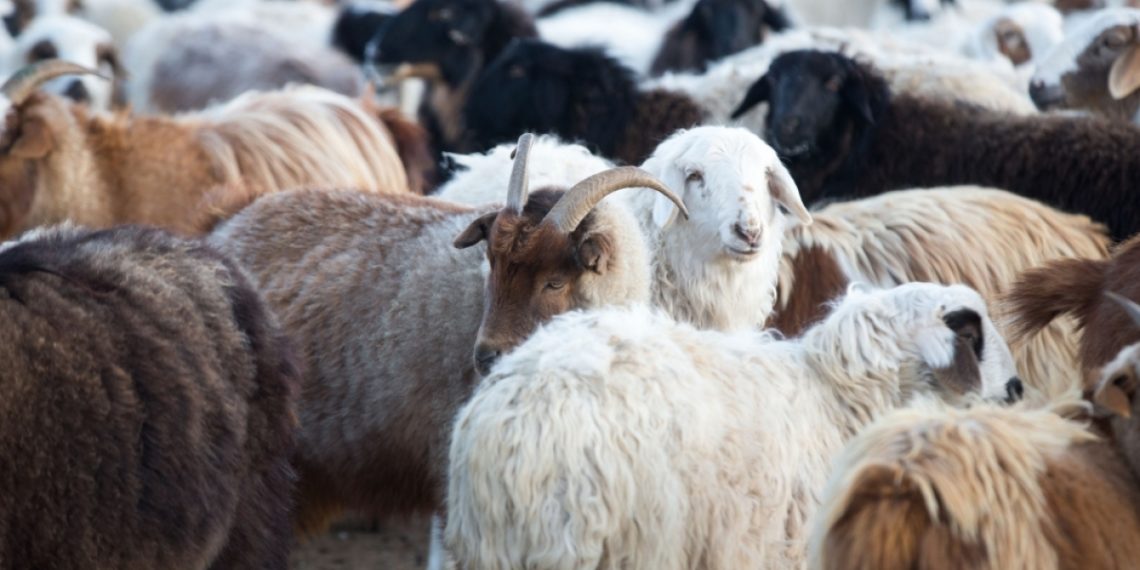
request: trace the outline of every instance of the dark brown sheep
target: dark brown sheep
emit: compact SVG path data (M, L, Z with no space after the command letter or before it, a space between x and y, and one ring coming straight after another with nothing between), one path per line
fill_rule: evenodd
M293 473L289 462L297 426L295 404L299 374L280 331L241 271L231 261L198 242L178 240L159 230L126 227L95 232L68 228L38 232L0 250L0 418L0 568L286 568L291 538L289 518Z

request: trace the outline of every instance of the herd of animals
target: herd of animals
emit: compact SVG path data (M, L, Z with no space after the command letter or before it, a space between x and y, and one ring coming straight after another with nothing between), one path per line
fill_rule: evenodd
M432 0L338 3L312 0L0 0L0 74L0 360L0 568L287 568L292 551L348 514L385 519L431 514L431 569L1100 569L1140 565L1140 216L1140 9L1120 0Z

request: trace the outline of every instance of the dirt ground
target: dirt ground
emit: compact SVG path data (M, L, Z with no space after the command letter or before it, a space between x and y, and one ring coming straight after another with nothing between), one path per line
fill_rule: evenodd
M420 570L426 567L430 518L424 517L411 520L380 524L356 523L341 524L328 534L311 539L294 548L290 567L294 570Z

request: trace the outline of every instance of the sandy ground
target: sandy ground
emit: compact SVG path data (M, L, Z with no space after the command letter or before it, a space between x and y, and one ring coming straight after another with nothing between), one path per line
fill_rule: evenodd
M428 545L429 517L405 521L397 521L380 525L362 524L342 524L328 534L311 539L297 546L292 556L291 568L295 570L420 570L426 567Z

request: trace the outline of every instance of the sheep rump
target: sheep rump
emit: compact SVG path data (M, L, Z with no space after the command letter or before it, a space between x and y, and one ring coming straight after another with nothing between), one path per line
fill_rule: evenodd
M0 560L38 568L286 568L291 535L289 517L293 473L289 463L296 424L297 370L280 332L240 270L226 258L196 242L177 240L158 230L125 228L95 232L72 229L39 231L0 250L0 348L4 369L0 410L5 419L0 444L5 461L0 463Z

